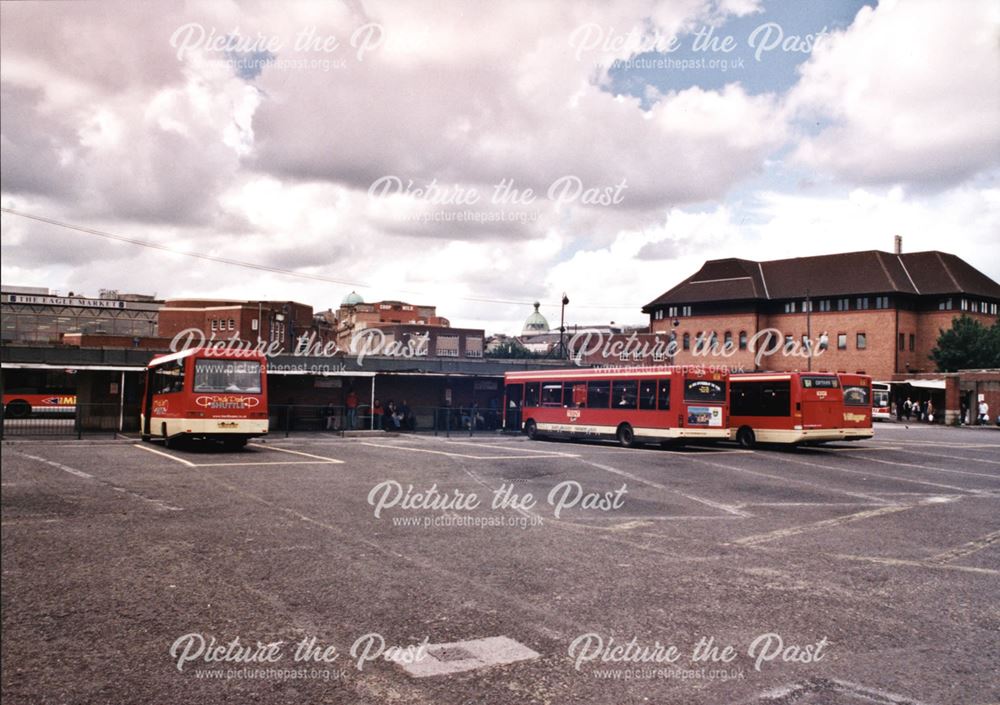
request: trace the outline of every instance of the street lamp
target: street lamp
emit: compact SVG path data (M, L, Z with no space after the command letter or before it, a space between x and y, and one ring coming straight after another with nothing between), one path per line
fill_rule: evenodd
M560 350L560 358L566 358L566 350L564 341L565 325L565 308L569 303L569 299L566 293L564 291L561 302L560 333L560 342L559 346Z

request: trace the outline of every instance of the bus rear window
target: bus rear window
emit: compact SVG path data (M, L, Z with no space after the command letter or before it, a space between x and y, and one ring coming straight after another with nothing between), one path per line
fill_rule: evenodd
M192 389L196 392L228 392L261 393L261 365L258 361L202 359L196 359L195 363L194 384Z
M803 388L839 388L839 383L836 377L801 376L801 384Z
M713 402L724 403L726 399L726 392L725 383L716 381L687 379L684 384L684 400L691 402Z
M868 387L864 386L845 386L843 390L844 404L851 406L860 406L867 407L870 403L870 391Z

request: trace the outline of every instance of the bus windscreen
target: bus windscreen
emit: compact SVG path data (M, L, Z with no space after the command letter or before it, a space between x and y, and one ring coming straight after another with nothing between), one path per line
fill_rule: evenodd
M194 384L193 388L195 392L230 392L261 393L261 364L255 361L235 360L196 359L195 364Z
M859 385L849 385L844 387L843 392L845 405L854 406L860 406L867 407L870 402L870 395L868 387Z

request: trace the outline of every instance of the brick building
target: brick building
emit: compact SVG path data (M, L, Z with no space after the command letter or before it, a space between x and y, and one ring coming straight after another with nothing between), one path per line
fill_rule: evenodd
M275 344L280 351L293 351L303 337L320 344L333 341L333 328L320 317L314 316L312 306L295 302L215 300L205 299L166 299L159 313L158 336L171 339L179 333L192 328L200 330L208 338L225 340L234 338L254 343Z
M676 341L675 364L722 363L751 370L800 370L861 372L886 380L898 375L934 371L930 355L941 330L951 328L953 318L966 314L989 326L997 320L1000 303L1000 284L955 255L934 251L901 254L875 250L761 262L734 258L707 261L701 269L642 308L650 316L651 334Z

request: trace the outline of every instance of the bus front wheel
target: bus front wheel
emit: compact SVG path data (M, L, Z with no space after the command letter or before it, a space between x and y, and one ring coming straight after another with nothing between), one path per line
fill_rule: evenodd
M530 440L537 440L538 438L537 423L533 420L528 420L525 424L525 431L527 435Z
M742 448L749 449L753 448L756 443L755 435L751 428L747 427L741 427L738 432L736 439L738 443Z
M628 448L634 445L635 440L633 428L627 423L623 423L618 428L616 436L619 443L622 447Z

